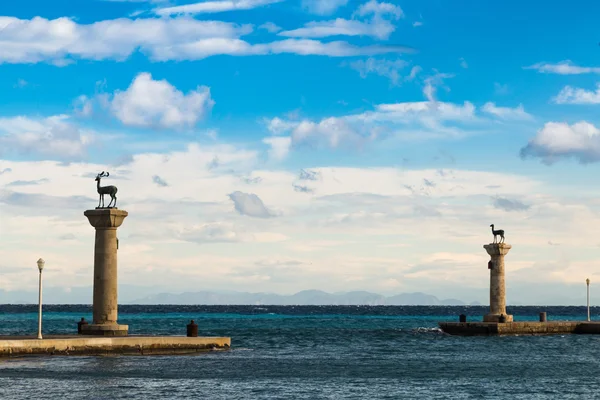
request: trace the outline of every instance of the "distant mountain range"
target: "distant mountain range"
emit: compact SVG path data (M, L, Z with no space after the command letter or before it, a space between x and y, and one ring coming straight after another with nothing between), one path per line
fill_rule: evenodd
M161 293L130 301L129 304L141 304L145 305L166 304L189 305L193 304L214 305L426 305L467 305L464 301L453 299L447 299L441 300L434 296L419 292L398 294L390 297L364 291L357 291L342 293L329 293L317 290L305 290L292 295L283 295L264 293L257 293L235 292L221 293L205 291L176 294L168 293ZM468 304L471 305L480 305L479 301Z

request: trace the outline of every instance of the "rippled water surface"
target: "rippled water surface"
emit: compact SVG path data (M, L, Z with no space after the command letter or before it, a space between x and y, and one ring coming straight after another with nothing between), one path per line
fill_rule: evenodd
M170 356L36 357L0 360L0 399L132 399L179 399L188 398L211 399L281 398L310 399L358 398L362 399L431 398L469 399L473 398L544 399L595 398L600 386L600 336L579 335L523 337L452 337L438 331L437 322L443 320L457 320L460 313L468 314L470 320L480 320L487 308L473 307L233 306L120 306L120 322L130 326L130 333L183 335L190 318L197 321L201 336L232 336L232 350L191 356ZM47 306L44 312L44 333L75 333L77 322L82 316L91 321L91 308L87 306ZM0 335L34 334L37 327L36 306L0 306ZM550 320L585 318L586 309L574 307L514 307L508 310L518 319L537 319L538 312L547 311Z

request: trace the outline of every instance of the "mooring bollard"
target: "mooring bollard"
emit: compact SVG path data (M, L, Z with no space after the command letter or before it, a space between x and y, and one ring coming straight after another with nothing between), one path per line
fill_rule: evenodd
M547 322L547 313L545 312L540 312L539 317L539 321L542 322Z
M467 321L467 318L465 314L460 314L459 317L459 322L464 323Z
M197 337L198 335L198 325L193 321L195 320L191 320L190 324L187 325L187 336L190 337Z
M80 321L77 323L78 329L78 334L81 334L82 332L82 326L87 325L88 325L88 322L82 317Z

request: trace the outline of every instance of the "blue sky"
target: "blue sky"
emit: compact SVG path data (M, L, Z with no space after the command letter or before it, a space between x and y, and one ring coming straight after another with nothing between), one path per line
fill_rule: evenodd
M57 232L38 249L63 261L62 273L72 287L88 284L90 231L78 215L65 209L97 196L85 176L108 169L123 193L123 206L133 215L122 227L132 246L125 253L124 280L128 285L140 270L158 271L141 286L177 291L200 286L203 278L186 269L199 252L228 272L210 285L222 289L283 292L314 288L332 291L361 289L392 293L421 290L448 297L463 273L473 277L470 296L485 299L485 258L480 245L488 240L487 226L494 221L516 235L523 249L515 258L514 279L526 283L535 265L555 264L546 284L575 297L575 283L592 274L597 242L591 229L599 211L593 188L600 152L599 90L600 48L595 26L600 5L590 1L573 6L552 2L284 0L193 1L23 1L1 6L0 31L0 238L23 251L21 256L0 243L1 267L14 272L0 278L0 289L15 290L29 287L19 276L37 234L14 228L28 219ZM160 280L164 263L178 264L175 281ZM460 265L454 274L437 273L432 264ZM149 229L165 232L163 236L142 236ZM169 255L176 247L182 258L175 263ZM334 266L318 279L313 275L330 264ZM61 231L75 226L80 235ZM448 239L436 249L431 244Z

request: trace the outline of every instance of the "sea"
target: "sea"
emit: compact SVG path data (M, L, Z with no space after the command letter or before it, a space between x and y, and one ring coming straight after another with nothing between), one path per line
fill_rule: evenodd
M600 336L581 335L488 337L458 337L445 334L437 328L438 321L458 321L459 315L465 313L470 321L480 321L489 308L478 306L147 306L125 305L119 307L119 322L129 325L131 334L164 335L186 335L186 325L193 319L199 326L201 336L231 336L232 350L183 356L53 356L0 359L0 399L567 399L598 398L600 394ZM86 305L46 305L43 316L43 333L48 334L74 334L81 316L91 321L91 307ZM28 305L0 305L0 335L31 335L37 332L37 307ZM539 312L547 311L549 320L584 320L588 316L586 307L515 307L506 310L518 320L538 320ZM600 308L592 307L592 319L599 318Z

